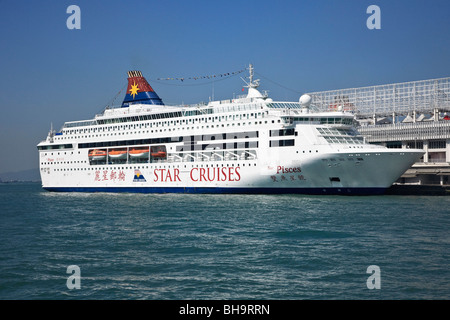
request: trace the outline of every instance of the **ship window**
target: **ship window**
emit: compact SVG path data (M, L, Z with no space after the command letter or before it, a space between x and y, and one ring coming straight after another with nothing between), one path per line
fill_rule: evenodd
M270 143L270 147L281 147L294 146L294 139L290 139L286 140L272 140L268 143Z
M400 141L389 141L386 143L386 147L389 148L402 148L402 142Z
M272 137L283 136L287 136L294 135L294 129L282 129L280 130L270 130L269 136L270 135Z

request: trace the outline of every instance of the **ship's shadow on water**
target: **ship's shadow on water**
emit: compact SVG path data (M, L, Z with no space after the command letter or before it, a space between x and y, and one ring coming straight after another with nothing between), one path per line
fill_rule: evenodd
M450 282L446 276L449 265L450 240L448 234L450 219L447 208L450 203L449 197L372 196L360 197L282 195L113 194L109 193L54 193L41 190L39 183L7 186L0 185L0 200L3 208L0 238L2 283L0 293L1 299L446 299L450 298ZM69 265L78 265L81 273L80 290L69 290L66 285ZM367 288L367 267L377 265L381 271L381 289Z

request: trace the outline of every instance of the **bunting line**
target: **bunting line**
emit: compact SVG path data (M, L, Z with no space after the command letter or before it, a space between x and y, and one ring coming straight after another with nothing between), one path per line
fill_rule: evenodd
M247 69L242 69L242 70L231 72L219 74L202 76L186 77L175 77L161 78L157 78L157 80L177 80L183 82L186 80L197 80L208 79L208 80L216 78L224 78L237 75L245 71Z

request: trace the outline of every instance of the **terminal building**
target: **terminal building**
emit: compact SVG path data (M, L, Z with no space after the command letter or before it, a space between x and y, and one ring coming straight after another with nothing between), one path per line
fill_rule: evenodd
M359 132L363 135L367 142L384 145L390 148L419 148L425 151L424 156L407 171L394 185L408 186L441 186L446 190L450 191L450 77L443 78L356 88L345 89L308 93L312 98L315 105L323 110L345 110L354 112Z

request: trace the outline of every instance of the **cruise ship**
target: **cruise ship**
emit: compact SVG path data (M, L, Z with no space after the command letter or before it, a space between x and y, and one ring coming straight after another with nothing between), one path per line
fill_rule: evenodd
M60 192L117 192L172 193L313 194L360 195L381 194L423 155L424 151L419 149L392 149L367 143L355 128L354 112L338 106L331 112L317 109L309 95L303 95L293 102L275 101L258 89L260 81L254 78L254 67L250 64L246 95L233 99L217 101L190 106L167 106L139 71L128 71L128 86L122 105L115 107L108 107L100 114L89 120L65 122L58 132L51 129L46 139L38 144L41 180L43 189Z

